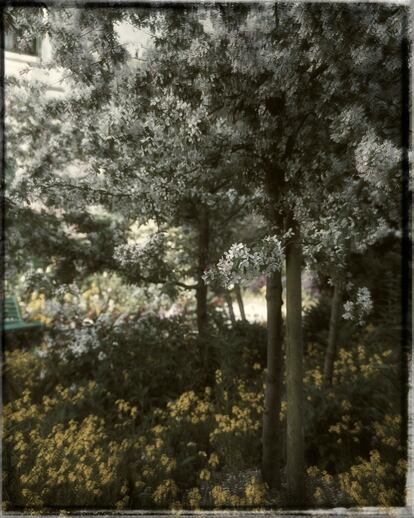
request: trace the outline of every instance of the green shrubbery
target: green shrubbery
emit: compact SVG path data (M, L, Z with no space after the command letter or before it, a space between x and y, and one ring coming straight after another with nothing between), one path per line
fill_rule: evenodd
M203 344L194 331L194 323L187 313L162 319L154 308L150 312L144 296L131 313L126 311L130 292L116 282L98 285L96 278L76 294L67 291L51 300L37 293L28 298L26 312L48 324L48 330L38 345L7 351L5 359L5 379L4 500L11 505L32 508L59 506L138 508L252 507L284 504L283 492L269 494L260 479L261 439L266 333L262 325L239 322L232 328L218 311L210 330L210 350L207 370L202 356ZM381 330L370 325L350 330L350 344L339 349L335 365L333 388L325 388L322 382L323 346L315 332L306 345L305 391L307 462L309 466L307 488L309 505L396 505L402 502L405 467L404 454L399 441L400 423L398 415L398 359L384 341L377 340ZM324 326L324 312L316 307L306 317L307 333ZM282 418L284 423L286 404L282 403Z

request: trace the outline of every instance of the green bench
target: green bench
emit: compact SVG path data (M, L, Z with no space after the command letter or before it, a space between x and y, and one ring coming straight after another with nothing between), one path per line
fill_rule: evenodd
M3 312L3 328L5 332L10 331L26 330L27 329L43 327L43 324L39 322L27 322L23 321L20 311L19 306L15 297L8 297L4 299Z

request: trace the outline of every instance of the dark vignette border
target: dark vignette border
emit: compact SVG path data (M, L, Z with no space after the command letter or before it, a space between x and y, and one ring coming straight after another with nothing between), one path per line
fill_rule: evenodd
M401 44L402 73L401 80L401 276L401 345L400 352L401 414L402 420L401 441L410 462L414 462L412 434L410 427L410 404L414 403L410 381L410 369L413 376L412 341L412 243L410 233L412 229L412 193L410 189L410 163L409 154L412 150L411 119L411 101L413 76L412 63L412 50L410 34L414 28L414 15L413 2L406 3L406 14L403 18L403 36ZM3 301L5 270L4 258L5 250L5 150L5 75L4 52L4 8L15 6L22 7L132 8L147 7L159 8L164 7L182 8L186 5L192 7L198 4L211 5L220 5L239 4L250 5L271 0L231 0L227 1L201 0L155 1L115 0L3 0L0 10L0 195L0 318L3 322ZM414 516L412 505L414 498L413 493L406 507L392 508L371 508L308 510L299 511L282 509L253 512L246 510L228 510L212 511L204 510L196 512L184 511L177 513L169 511L134 510L117 511L97 509L81 509L73 505L73 511L65 510L65 514L72 516L86 517L90 516L108 518L115 516L126 516L130 517L147 516L157 517L174 515L203 517L208 516L232 516L247 518L266 516L290 517L295 516L319 516L327 518L341 516L375 518L379 516L408 517ZM393 4L393 0L368 0L364 1L352 0L297 0L298 2L321 3L386 3ZM23 509L17 509L6 513L2 511L2 470L3 450L0 442L0 516L22 516ZM1 366L0 404L2 409L4 381L3 369L4 347L4 331L2 327L1 332L0 362ZM38 516L58 517L60 508L57 506L48 510L42 510L43 514ZM287 3L294 0L273 0ZM408 470L413 468L409 461ZM414 488L410 486L409 491L414 492Z

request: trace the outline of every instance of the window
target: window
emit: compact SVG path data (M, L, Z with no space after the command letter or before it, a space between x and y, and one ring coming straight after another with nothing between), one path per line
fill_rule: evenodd
M5 30L5 38L4 42L5 46L5 50L17 53L40 57L40 40L35 38L34 39L26 40L15 30Z

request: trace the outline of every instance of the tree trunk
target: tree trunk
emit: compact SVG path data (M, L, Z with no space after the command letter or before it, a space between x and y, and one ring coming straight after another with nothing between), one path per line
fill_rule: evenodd
M243 300L241 290L240 285L236 284L234 290L235 288L236 297L238 304L239 309L242 321L245 322L246 322L246 317L245 313Z
M233 326L236 324L236 320L234 311L233 307L233 303L231 295L229 291L227 290L225 290L224 294L225 298L228 308L230 320Z
M332 300L327 348L324 363L324 370L323 374L324 378L324 385L328 387L332 387L333 369L337 348L338 326L339 322L343 291L343 280L338 280L334 286L333 300Z
M302 304L301 281L301 267L302 257L299 225L292 223L294 234L290 239L286 247L286 295L287 313L286 317L287 331L287 366L286 370L287 380L287 485L288 493L296 506L304 503L304 441L303 418L303 355L302 332Z
M267 308L267 368L264 403L262 442L262 471L263 479L271 489L278 489L280 485L281 441L281 428L280 417L282 382L282 364L283 360L282 343L282 288L281 271L276 271L267 278L266 292Z
M206 328L208 323L207 304L207 287L201 278L201 283L199 280L196 289L196 305L197 323L197 327L199 335L203 334Z
M197 274L196 302L197 326L199 334L203 334L208 324L207 299L208 288L202 277L208 264L209 244L209 222L206 208L202 208L199 213L198 255Z
M208 264L209 246L209 223L208 214L206 208L202 207L199 212L198 225L199 223L198 244L197 281L196 296L196 310L198 334L200 338L201 355L201 359L205 372L208 373L209 355L209 344L207 335L208 319L207 300L208 288L202 277Z

